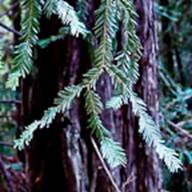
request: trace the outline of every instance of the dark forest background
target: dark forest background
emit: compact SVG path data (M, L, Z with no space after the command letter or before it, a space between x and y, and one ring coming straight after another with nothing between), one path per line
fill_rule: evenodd
M111 174L107 174L102 162L94 148L94 142L86 123L88 117L84 109L85 101L82 97L77 99L65 117L58 115L49 129L43 129L36 131L30 145L20 152L13 148L14 141L22 132L25 126L42 116L44 111L52 105L57 93L63 86L72 85L80 82L82 75L92 66L90 44L81 37L75 38L70 35L65 35L61 29L61 21L55 16L48 18L44 15L40 20L40 28L38 45L34 51L34 70L25 78L20 80L18 88L14 91L6 87L6 82L12 69L14 45L19 42L20 32L20 13L19 0L0 0L0 48L1 60L5 67L0 66L0 192L58 192L62 191L73 192L159 192L163 191L178 192L192 192L192 0L155 0L133 0L137 15L137 34L143 47L139 65L140 78L136 84L135 89L146 103L150 114L160 126L161 132L166 144L177 151L184 168L176 173L171 173L159 159L154 151L146 145L138 132L138 120L132 113L131 104L125 105L116 111L106 109L101 116L105 126L109 127L113 137L118 141L125 150L128 160L126 166L113 169L108 168ZM89 29L93 28L95 20L94 12L101 2L97 0L87 0L86 7L79 8L83 1L68 0L67 2L77 10L84 11L82 19ZM103 102L107 101L112 93L111 79L104 72L97 84L97 90ZM118 41L121 47L121 29L117 34Z

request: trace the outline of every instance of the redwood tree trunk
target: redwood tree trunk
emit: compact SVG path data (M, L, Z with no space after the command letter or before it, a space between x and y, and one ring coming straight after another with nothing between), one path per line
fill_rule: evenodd
M124 181L130 174L130 173L134 174L136 178L134 182L133 182L127 186L126 191L135 192L143 192L162 191L162 186L161 167L158 159L155 153L150 149L146 145L143 141L141 137L138 133L138 126L137 119L133 116L132 111L130 106L128 109L129 110L123 109L122 116L124 120L123 127L123 143L127 150L128 156L128 169L123 170L124 174ZM155 19L153 7L153 2L150 0L136 0L135 3L138 15L138 34L140 38L143 48L143 55L140 61L140 79L136 86L136 89L147 104L150 113L158 124L158 96L157 91L158 87L157 80L157 45L156 32Z
M143 55L140 62L141 69L140 70L141 77L138 83L137 88L144 100L147 104L148 108L148 111L153 117L157 124L159 119L158 116L158 84L157 80L158 76L157 49L157 42L156 25L154 12L153 7L153 0L137 0L136 5L138 12L139 16L138 21L138 33L142 43L144 49L143 51ZM138 159L141 159L143 155L143 162L139 162L138 169L140 177L140 184L143 180L143 185L138 185L137 191L162 191L162 183L161 166L158 158L156 154L149 149L144 143L142 148L139 147L141 142L139 140L138 147L136 154L138 154Z
M58 116L53 125L48 129L43 129L36 132L30 148L26 151L27 157L27 167L29 174L32 192L51 192L56 191L79 192L111 192L115 191L102 166L95 153L90 141L89 131L86 127L86 115L84 111L84 102L81 97L74 104L65 118ZM41 117L44 110L51 106L58 90L66 85L78 83L82 74L88 68L92 66L90 59L87 43L80 39L76 39L68 37L63 40L52 44L46 49L37 51L37 59L35 62L38 70L36 75L24 81L22 92L24 123L27 124ZM120 189L125 192L158 192L162 189L160 165L158 159L154 153L145 145L137 131L138 127L137 120L132 114L131 105L124 107L116 113L110 110L106 110L102 115L103 122L111 131L114 137L121 142L127 153L128 157L128 163L126 167L113 170L112 173ZM140 70L141 76L136 88L147 103L150 112L158 122L157 72L156 50L156 31L152 0L136 0L135 3L139 16L138 21L138 33L143 45L143 56L140 62L141 66ZM52 18L51 22L44 19L42 21L40 38L44 38L48 37L52 34L56 34L60 24L56 18ZM97 85L98 90L104 102L110 98L112 90L110 79L104 73ZM98 1L89 0L87 10L87 25L92 28L94 19L94 11L98 5ZM130 183L127 182L131 175L134 176ZM74 5L74 1L69 2Z

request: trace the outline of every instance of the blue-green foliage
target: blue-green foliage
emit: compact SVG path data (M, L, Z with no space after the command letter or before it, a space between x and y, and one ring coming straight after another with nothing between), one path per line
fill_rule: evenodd
M49 127L58 113L64 113L69 110L75 98L80 96L83 89L85 100L85 106L88 116L88 125L92 130L92 134L96 135L100 143L102 155L108 162L111 167L115 167L119 165L125 165L126 161L126 156L125 152L117 142L113 141L110 133L104 126L100 117L101 114L104 109L101 99L96 90L96 83L105 70L111 78L116 93L107 104L107 106L116 110L129 101L132 103L134 113L139 119L139 131L148 145L154 149L172 172L174 172L181 168L181 164L175 151L165 146L159 128L147 112L147 107L142 99L133 91L133 87L139 76L139 68L138 61L141 55L141 46L138 38L136 34L136 13L131 0L102 0L99 7L96 11L96 20L93 34L97 41L94 53L95 56L93 60L94 67L85 74L82 81L79 85L74 85L67 87L60 91L53 107L46 110L42 118L33 122L31 125L27 126L19 139L15 141L15 146L23 150L24 144L28 145L32 138L34 131L40 128ZM25 77L31 71L32 65L32 48L37 42L37 34L39 30L39 24L38 20L42 9L40 2L33 0L28 1L22 0L22 13L25 17L21 24L23 36L20 44L16 49L15 67L8 82L8 86L14 88L18 85L18 80L20 76ZM47 0L43 9L49 18L52 14L56 14L62 21L64 25L68 25L72 36L78 37L81 35L86 36L87 30L85 26L80 20L77 13L71 5L64 1ZM123 30L122 36L123 40L122 46L122 50L116 53L116 48L117 40L116 35L120 26L120 22Z
M7 83L7 87L11 87L14 91L19 84L19 81L20 77L26 78L24 77L31 72L32 66L33 51L33 47L36 43L38 39L39 25L39 19L41 15L41 9L40 0L22 0L20 1L21 13L21 33L22 35L20 39L21 43L15 47L15 55L14 62L15 64L10 75Z

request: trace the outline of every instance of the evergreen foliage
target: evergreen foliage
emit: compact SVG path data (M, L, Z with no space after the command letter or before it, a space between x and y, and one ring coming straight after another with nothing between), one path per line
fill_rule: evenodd
M42 8L42 0L20 0L21 16L21 32L22 36L20 39L21 43L15 47L15 55L14 62L15 64L10 75L7 83L7 87L12 88L14 91L18 86L20 77L25 78L31 71L33 64L32 58L33 56L33 48L38 42L38 33L40 29L39 26L39 20L41 16ZM72 6L70 6L67 2L60 0L61 1L49 0L45 2L44 10L49 17L52 13L57 14L62 21L64 25L70 25L70 31L71 35L78 37L80 33L85 36L87 33L85 26L82 22L80 22L78 17L75 11Z
M15 141L15 147L23 150L24 144L28 145L33 136L34 131L40 128L49 127L58 113L64 113L69 110L75 98L80 96L82 91L84 91L85 103L85 107L88 117L88 125L99 140L103 156L108 162L111 167L115 167L119 165L125 165L126 161L125 151L121 148L118 142L113 141L109 131L104 126L100 117L101 114L104 109L101 99L96 90L96 84L99 78L104 71L111 77L114 87L114 95L107 104L108 107L116 110L130 101L132 105L134 114L139 117L139 131L147 144L155 150L168 167L171 172L174 172L181 168L181 163L175 151L165 146L158 127L152 118L147 112L147 107L143 100L133 91L133 87L139 76L139 68L138 61L141 56L141 46L138 38L136 34L136 13L131 0L101 0L100 6L96 12L96 20L94 30L94 34L97 41L94 54L94 67L84 74L82 82L78 85L73 85L65 88L59 92L58 97L55 101L55 105L44 112L43 116L40 120L34 121L31 125L27 126L19 139ZM37 41L37 34L39 30L39 24L38 20L41 12L41 6L40 2L32 0L28 1L22 0L22 8L23 14L22 29L23 38L21 39L22 43L17 48L15 62L15 68L8 82L8 86L14 88L18 85L18 80L20 76L24 77L31 71L32 63L32 49ZM64 25L69 25L71 34L77 38L80 34L86 35L87 31L85 25L79 20L78 16L73 7L64 1L47 0L44 7L45 13L49 16L56 13L62 21ZM117 41L116 34L120 27L120 23L122 26L122 48L118 53L116 49Z
M126 161L126 156L124 150L121 148L119 143L113 141L112 139L108 138L104 138L101 142L101 151L103 155L103 157L107 159L108 163L110 164L112 168L114 168L120 165L125 165ZM107 149L109 150L106 150Z
M45 3L44 10L48 17L50 17L52 14L56 14L60 18L64 25L69 25L70 29L71 35L78 37L80 34L84 36L86 35L88 31L86 29L85 25L79 19L76 12L72 6L65 1L59 0L60 1L54 0L47 0Z
M43 116L41 120L37 120L33 122L33 123L26 127L25 131L24 131L19 139L15 141L15 147L16 147L21 150L22 148L23 150L25 143L27 146L33 137L33 134L36 129L41 128L47 127L48 128L55 118L57 114L62 112L63 113L67 111L70 107L75 97L79 96L80 93L82 89L80 86L74 86L74 85L70 87L65 87L64 90L63 90L58 93L58 97L55 101L56 106L52 107L45 111Z
M7 83L7 87L14 89L19 85L19 81L20 77L26 78L24 77L31 72L32 66L32 62L33 52L32 54L33 47L36 43L38 39L37 35L39 31L39 19L41 15L41 7L40 0L22 0L20 1L21 13L21 32L22 36L20 39L21 43L15 47L15 56L14 61L15 65L14 66L11 74L10 75Z

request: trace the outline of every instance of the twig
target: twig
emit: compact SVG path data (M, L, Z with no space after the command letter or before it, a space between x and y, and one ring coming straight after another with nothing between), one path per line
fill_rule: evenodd
M0 22L0 26L7 30L8 31L13 33L19 36L23 35L20 33L20 32L13 28L9 27L4 24Z
M0 104L21 104L21 101L19 100L0 100Z
M95 141L93 138L94 137L91 137L91 141L98 157L106 173L109 178L109 179L111 182L113 186L116 191L117 192L121 192L121 191L117 185L107 166L101 154Z
M136 179L136 178L131 172L131 174L123 184L122 187L122 192L125 192L126 186L130 184L130 183Z
M183 129L179 126L173 122L168 120L168 122L167 120L168 124L172 126L175 130L180 132L180 133L184 135L188 138L192 140L192 135L187 131Z

